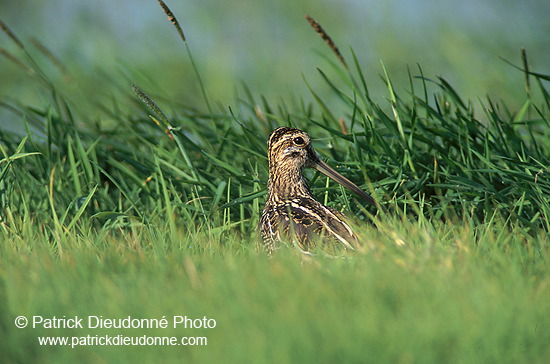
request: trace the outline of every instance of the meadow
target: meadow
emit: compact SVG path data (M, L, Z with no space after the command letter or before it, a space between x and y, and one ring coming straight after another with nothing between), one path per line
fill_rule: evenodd
M271 101L240 85L230 108L211 99L201 79L200 65L182 36L183 46L196 72L198 103L189 105L164 97L161 89L142 87L131 79L114 81L120 93L101 107L106 118L83 122L79 106L45 72L42 62L57 63L52 54L38 61L10 28L2 28L19 52L3 55L31 75L48 102L47 108L0 99L14 121L24 125L24 133L2 129L0 135L0 358L6 363L49 362L236 362L467 363L545 363L550 354L550 263L548 239L550 228L550 96L546 90L550 76L529 69L528 53L508 68L526 81L517 109L490 95L466 100L444 77L427 77L421 66L408 69L408 83L396 85L382 62L379 73L387 89L382 102L370 95L370 77L352 51L339 59L328 46L323 56L328 66L317 71L326 88L321 92L304 80L314 100ZM361 250L332 254L330 247L318 247L309 258L284 243L272 258L263 253L257 227L265 199L268 174L265 142L271 131L282 124L308 131L321 158L370 194L385 208L379 212L355 199L352 194L316 172L306 171L315 197L348 215L361 242ZM18 316L52 318L102 316L107 319L156 319L180 317L215 319L215 327L111 328L16 327ZM38 337L99 337L104 335L135 337L206 337L207 345L77 345L39 345Z

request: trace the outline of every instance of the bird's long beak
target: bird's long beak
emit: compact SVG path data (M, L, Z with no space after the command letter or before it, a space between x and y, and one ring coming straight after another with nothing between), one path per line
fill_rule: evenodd
M352 182L343 176L328 165L323 161L321 159L317 158L316 162L310 167L314 168L329 177L354 193L366 201L371 204L376 205L375 200L368 194Z

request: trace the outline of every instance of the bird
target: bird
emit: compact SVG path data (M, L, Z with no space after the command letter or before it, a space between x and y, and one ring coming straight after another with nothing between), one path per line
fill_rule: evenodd
M360 188L332 168L319 157L311 145L311 139L307 133L299 129L288 127L279 127L272 132L267 143L269 170L268 192L266 202L260 221L260 231L264 246L268 254L272 254L281 241L292 241L302 252L306 253L315 245L314 240L332 240L340 243L347 249L355 250L353 246L357 239L342 213L320 203L313 197L303 173L303 168L314 168L342 185L369 203L375 205L375 200Z

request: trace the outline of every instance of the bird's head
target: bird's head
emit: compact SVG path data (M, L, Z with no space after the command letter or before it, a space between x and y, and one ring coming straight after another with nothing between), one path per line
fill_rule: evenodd
M270 173L270 178L273 180L278 179L279 185L286 191L293 188L292 184L298 183L306 185L300 172L305 167L314 168L339 183L359 196L371 204L375 204L373 198L328 165L318 157L311 144L311 140L307 133L295 128L285 127L281 127L273 131L268 141L268 154Z
M270 169L294 170L312 166L317 163L318 158L311 145L311 139L306 133L298 129L287 127L281 127L272 132L268 142L268 154Z

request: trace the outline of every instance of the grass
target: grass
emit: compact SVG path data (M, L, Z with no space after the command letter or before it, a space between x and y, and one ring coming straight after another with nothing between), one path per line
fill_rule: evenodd
M542 235L527 241L521 231L499 233L499 226L483 227L477 233L461 227L438 225L420 228L417 223L390 221L380 230L364 229L374 247L369 253L345 259L318 258L305 263L293 250L282 250L273 260L249 251L240 254L211 240L207 253L180 247L183 241L197 243L197 236L190 240L183 231L169 239L150 226L137 236L113 237L98 236L63 242L56 255L45 241L10 244L3 248L4 328L7 332L4 349L14 361L37 362L86 360L91 362L143 360L248 362L252 358L257 362L333 361L338 359L350 362L544 362L548 352L548 262L540 256L545 247ZM12 323L15 315L44 316L101 315L110 318L140 317L151 318L178 315L214 318L218 325L212 329L105 330L77 329L15 329ZM91 335L207 336L208 347L80 347L75 349L55 346L46 348L37 346L36 337L43 335L83 336ZM405 246L395 245L395 239L404 239Z
M28 130L25 136L0 130L0 245L0 351L7 362L110 362L114 361L269 362L370 362L430 363L517 362L543 363L550 354L550 283L548 249L550 186L549 97L544 85L549 76L530 74L529 92L516 111L488 97L475 102L466 101L443 78L429 79L420 67L411 74L407 91L394 84L382 64L382 74L388 90L387 104L376 104L369 95L368 78L355 58L318 72L334 95L330 101L310 87L314 102L272 103L245 87L229 110L213 103L204 88L205 106L183 106L156 96L162 92L134 87L136 98L129 88L109 105L98 105L107 115L104 120L88 120L27 53L24 42L15 42L21 54L14 59L31 70L51 103L45 108L1 101ZM378 214L320 175L309 174L314 194L329 205L355 217L355 228L366 249L334 259L320 252L308 260L290 247L269 258L258 248L257 225L266 193L267 169L265 142L270 132L279 125L300 126L314 138L316 149L329 163L384 204L388 212ZM109 318L170 318L176 315L216 319L215 329L89 329L15 328L14 321L18 315L51 317L100 315ZM84 346L76 348L38 345L38 336L205 336L208 346Z

